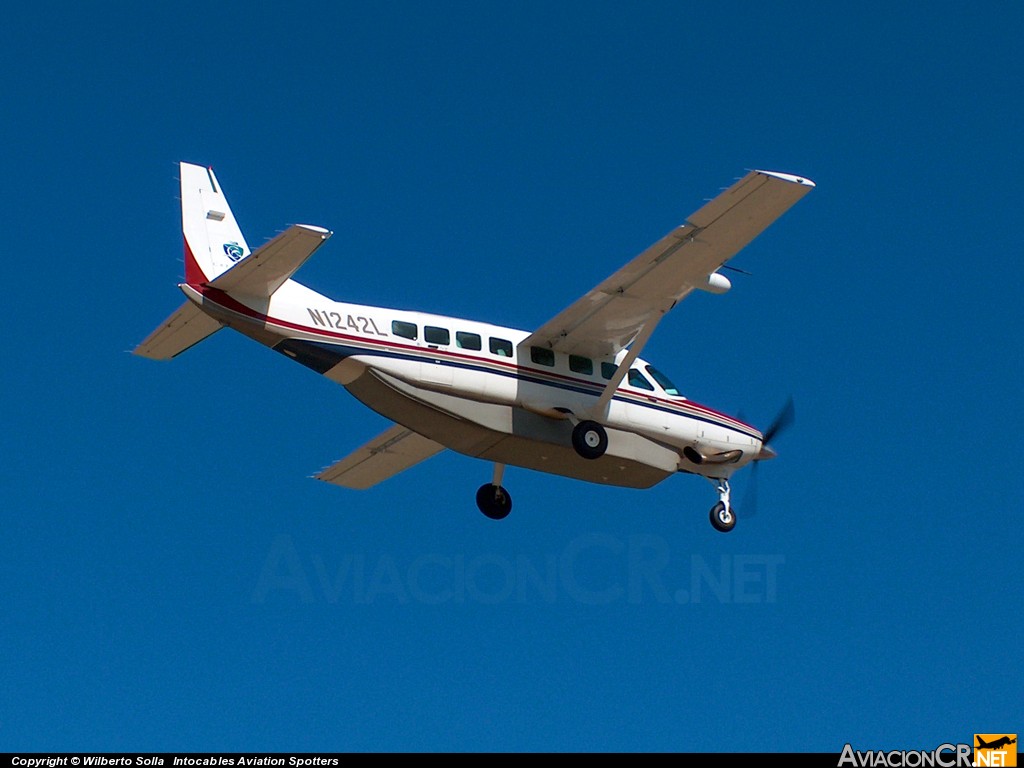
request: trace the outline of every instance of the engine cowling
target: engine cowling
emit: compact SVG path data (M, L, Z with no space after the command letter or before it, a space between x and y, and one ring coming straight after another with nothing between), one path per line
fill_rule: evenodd
M739 460L742 456L742 450L735 449L713 454L704 454L699 451L693 446L687 446L683 448L683 454L686 459L692 463L698 465L713 465L733 463Z

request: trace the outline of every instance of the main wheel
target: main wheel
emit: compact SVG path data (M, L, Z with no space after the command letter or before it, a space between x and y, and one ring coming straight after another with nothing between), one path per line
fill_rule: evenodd
M727 533L735 527L736 523L736 519L735 510L731 507L726 507L724 503L718 502L710 511L710 522L715 529L720 532Z
M498 520L507 517L512 508L512 500L508 491L501 486L496 486L489 483L479 487L476 496L476 502L481 512L490 519Z
M606 431L600 424L589 420L578 423L574 428L572 434L572 440L573 446L577 453L584 458L590 460L597 459L603 456L608 446L608 439Z

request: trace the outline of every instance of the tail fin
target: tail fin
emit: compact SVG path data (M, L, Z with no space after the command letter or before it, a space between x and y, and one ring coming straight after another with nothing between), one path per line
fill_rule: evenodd
M182 227L184 238L185 279L188 284L195 285L208 283L228 270L234 264L249 255L250 251L212 169L182 162L180 168ZM190 301L186 302L134 349L135 354L153 359L170 359L211 335L223 326Z
M182 162L180 166L182 225L185 243L185 277L188 284L196 285L210 282L248 255L250 251L212 169Z
M274 294L331 234L329 230L309 225L294 225L251 253L212 170L201 166L180 163L182 222L185 245L185 282L191 286L209 286L224 292L266 298ZM135 354L154 359L170 359L211 335L222 327L220 322L202 311L198 292L181 285L189 299L134 350Z

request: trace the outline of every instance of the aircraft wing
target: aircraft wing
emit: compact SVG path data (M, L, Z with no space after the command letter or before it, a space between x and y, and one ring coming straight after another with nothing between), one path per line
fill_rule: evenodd
M442 451L443 446L400 425L395 425L376 438L318 474L314 478L345 487L363 490L389 478Z
M585 295L535 331L523 344L548 347L557 351L593 357L612 356L632 343L646 326L649 333L664 314L697 287L707 287L711 275L814 187L813 182L801 177L765 171L751 171L688 218L687 222L654 244Z

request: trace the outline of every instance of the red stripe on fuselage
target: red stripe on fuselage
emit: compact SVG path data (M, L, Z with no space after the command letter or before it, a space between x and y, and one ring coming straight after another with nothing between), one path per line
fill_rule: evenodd
M438 357L494 366L505 369L518 375L527 374L551 378L579 386L587 386L595 389L595 396L604 390L604 384L577 378L554 372L524 366L498 359L492 360L438 348L426 348L390 341L385 341L302 325L262 314L235 299L224 291L204 285L193 285L208 300L234 312L262 322L274 324L284 328L330 339L356 342L363 345L387 347L407 351L419 356ZM703 416L709 416L729 422L721 425L730 428L740 427L759 435L757 428L692 400L674 400L643 391L618 389L615 395L635 398L641 405L645 401L665 405L685 416L692 410Z

